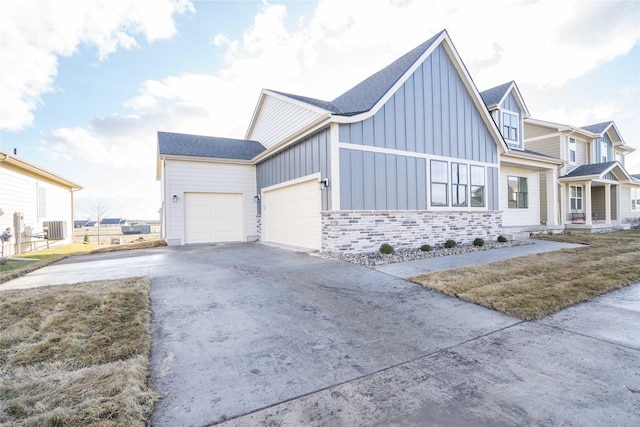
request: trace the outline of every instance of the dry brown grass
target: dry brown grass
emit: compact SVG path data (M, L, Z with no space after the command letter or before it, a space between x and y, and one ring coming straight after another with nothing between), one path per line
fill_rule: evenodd
M146 426L157 396L147 387L150 344L149 278L131 278L126 279L21 290L2 291L0 303L0 370L2 381L0 385L0 423L8 425L95 426Z
M579 234L547 237L551 240L586 244L586 247L533 255L492 263L449 270L410 278L411 281L461 299L485 306L524 320L535 320L575 304L640 281L640 229L606 234Z

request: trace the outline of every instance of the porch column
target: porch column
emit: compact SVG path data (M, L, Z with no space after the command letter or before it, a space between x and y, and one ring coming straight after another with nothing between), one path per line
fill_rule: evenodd
M566 221L567 217L566 210L567 194L567 184L563 183L561 183L559 188L560 192L560 224L564 225Z
M557 173L557 169L553 169L546 172L546 181L547 203L547 225L558 225L558 211L557 206L558 196Z
M611 223L611 216L612 218L611 211L611 184L606 182L605 187L605 223L608 225L612 224Z
M591 186L591 182L590 180L585 183L585 224L590 226L591 224L592 226L592 213Z

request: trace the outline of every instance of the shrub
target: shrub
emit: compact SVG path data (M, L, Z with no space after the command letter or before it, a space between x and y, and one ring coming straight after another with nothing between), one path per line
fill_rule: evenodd
M425 244L421 246L420 249L422 252L428 252L432 251L433 247L432 246L428 244Z
M499 237L498 235L497 241L502 243L507 242L507 238L505 236L501 235Z
M479 247L483 246L485 242L484 243L484 239L480 238L475 238L473 242L473 245Z
M387 243L383 243L380 247L379 251L383 254L392 254L394 253L394 249L391 245Z
M455 240L449 239L444 243L444 247L447 248L452 248L456 246L456 244Z
M84 235L83 243L85 244L89 244L89 235L87 234Z

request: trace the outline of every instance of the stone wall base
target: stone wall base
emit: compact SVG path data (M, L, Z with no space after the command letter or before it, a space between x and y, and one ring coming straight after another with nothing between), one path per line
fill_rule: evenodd
M322 252L333 253L357 253L377 251L382 243L390 243L395 249L406 248L417 248L424 244L440 245L450 238L461 244L472 242L475 238L494 239L502 233L502 212L498 211L333 211L331 212L322 212Z

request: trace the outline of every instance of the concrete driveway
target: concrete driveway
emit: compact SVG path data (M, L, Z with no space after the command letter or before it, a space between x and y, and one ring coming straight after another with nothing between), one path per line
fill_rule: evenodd
M427 290L386 273L338 261L256 244L232 244L228 245L158 248L130 253L114 253L68 259L9 283L15 287L30 286L39 281L51 284L140 275L152 277L153 340L151 386L164 397L158 404L152 419L153 426L200 426L223 422L227 425L543 425L637 425L640 421L640 285L636 285L561 312L540 322L525 322Z

